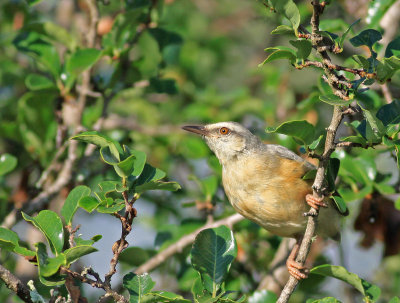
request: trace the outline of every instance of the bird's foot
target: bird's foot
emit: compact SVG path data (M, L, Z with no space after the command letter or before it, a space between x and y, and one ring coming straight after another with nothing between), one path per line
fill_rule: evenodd
M306 197L306 201L308 205L317 210L320 208L318 207L328 207L328 206L324 201L324 197L318 198L311 194L307 194Z
M300 264L294 260L287 259L286 264L289 274L298 280L300 280L304 279L308 277L308 268Z

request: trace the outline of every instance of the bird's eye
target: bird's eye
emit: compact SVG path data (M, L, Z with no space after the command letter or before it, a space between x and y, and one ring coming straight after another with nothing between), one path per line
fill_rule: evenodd
M221 127L219 131L221 135L225 135L229 134L230 130L226 127Z

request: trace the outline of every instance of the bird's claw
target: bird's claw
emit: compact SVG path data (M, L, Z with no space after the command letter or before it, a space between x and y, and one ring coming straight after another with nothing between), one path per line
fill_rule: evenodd
M304 279L308 277L308 268L300 264L294 260L287 260L286 264L289 274L298 280L300 280Z
M324 197L318 198L311 194L307 194L306 197L306 201L308 205L317 210L320 208L318 207L328 207L328 206L324 201Z

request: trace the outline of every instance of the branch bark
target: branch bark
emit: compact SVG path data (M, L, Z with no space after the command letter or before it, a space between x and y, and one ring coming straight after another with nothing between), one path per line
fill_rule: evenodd
M5 285L11 290L22 300L27 303L33 303L30 296L30 291L28 287L8 270L0 264L0 279L4 281Z
M311 21L312 31L311 40L322 60L324 72L327 78L327 81L334 93L343 99L347 99L347 92L339 86L339 80L335 71L330 68L333 65L329 56L324 48L321 48L322 37L319 33L319 17L322 12L324 7L320 4L319 0L315 0L311 2L313 6L313 13ZM334 106L332 118L329 126L327 130L326 140L323 153L320 159L315 180L313 186L313 195L319 198L323 198L323 188L325 175L329 162L330 157L335 148L335 142L334 142L337 130L342 120L344 115L340 106ZM297 255L296 261L302 265L304 265L311 246L317 225L318 211L311 207L309 214L306 230ZM291 276L285 286L281 293L277 303L286 303L297 286L299 282L297 279Z

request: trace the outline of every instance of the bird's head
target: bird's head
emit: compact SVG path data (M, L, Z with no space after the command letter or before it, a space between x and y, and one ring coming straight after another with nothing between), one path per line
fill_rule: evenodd
M234 122L219 122L221 123L209 124L202 126L186 126L182 127L184 130L201 135L205 140L207 144L217 157L221 164L227 163L232 160L238 157L242 154L257 147L262 142L247 129L238 123Z

